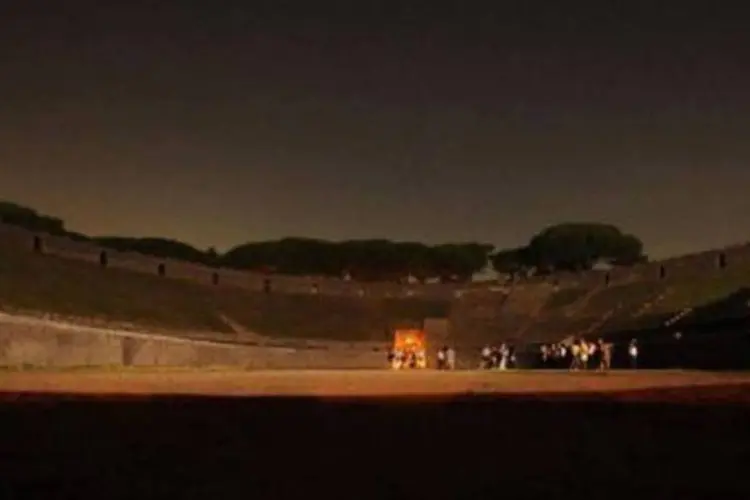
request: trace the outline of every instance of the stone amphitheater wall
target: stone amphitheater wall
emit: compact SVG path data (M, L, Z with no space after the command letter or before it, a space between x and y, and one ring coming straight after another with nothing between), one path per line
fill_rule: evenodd
M208 284L228 285L262 291L267 284L272 291L280 293L338 295L404 298L416 296L449 299L459 296L461 291L477 293L488 292L491 287L498 287L497 283L474 283L466 285L438 284L361 283L326 277L300 277L264 274L225 268L218 269L187 262L101 248L88 242L76 241L69 238L32 233L24 229L0 223L0 244L30 250L38 245L44 253L82 260L99 264L102 252L106 253L108 266L146 273L157 274L161 265L167 278L181 279ZM581 286L589 288L611 284L639 281L657 281L663 279L689 279L730 272L734 269L750 267L750 243L641 264L626 268L614 268L608 271L595 270L578 273L557 273L551 276L533 277L524 280L528 285L552 283L561 287Z
M134 332L84 326L26 317L12 316L0 313L0 367L21 369L26 368L173 366L188 367L222 366L249 369L320 369L383 368L385 364L384 346L375 347L367 343L345 345L334 343L321 344L315 347L273 345L234 345Z
M448 299L452 297L458 286L445 284L420 284L406 285L395 283L361 283L326 277L302 277L264 274L227 268L213 268L194 263L102 248L88 242L76 241L69 238L49 235L37 234L12 226L0 224L0 244L25 250L32 251L36 245L40 244L40 251L46 254L85 261L99 265L102 252L106 253L107 266L150 274L158 274L161 265L166 278L189 280L209 285L234 286L260 291L268 284L272 292L300 294L312 294L405 298L416 296Z

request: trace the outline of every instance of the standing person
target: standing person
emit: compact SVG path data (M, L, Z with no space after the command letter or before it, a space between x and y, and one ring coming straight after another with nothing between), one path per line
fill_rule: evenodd
M500 358L499 369L502 370L506 370L507 368L509 356L509 350L507 344L503 343L500 348L499 354Z
M491 366L493 353L491 347L487 345L482 349L481 356L481 369L489 369Z
M500 365L501 355L501 348L497 347L498 346L493 346L492 349L492 354L491 358L492 360L491 365L493 369L499 369Z
M447 347L443 346L438 350L437 355L437 366L438 370L442 370L446 369L446 363Z
M417 352L413 349L411 349L408 356L408 364L409 368L413 369L417 368L418 364Z
M586 339L581 339L579 348L580 364L580 368L584 370L588 370L588 364L590 353L590 348L589 344L584 340Z
M456 352L454 348L452 347L447 347L447 354L446 358L447 364L447 369L451 370L455 370L456 362Z
M395 369L399 369L403 368L404 360L404 352L401 350L394 350L393 357L393 368Z
M542 368L546 368L549 359L550 351L549 347L545 344L543 344L540 348L541 360L542 364Z
M600 363L601 356L600 347L598 342L591 342L588 344L589 348L589 360L593 365L598 367Z
M632 339L629 346L628 352L630 359L630 365L631 369L637 369L638 365L638 358L639 352L636 339Z
M578 341L574 341L571 346L571 352L572 360L569 368L573 371L577 371L580 366L580 355L581 347Z
M610 343L606 343L600 338L598 342L599 344L599 371L607 371L611 368L611 364L613 345Z
M563 344L559 344L558 347L559 359L560 357L559 368L562 368L561 369L565 367L565 361L567 358L568 352L567 347Z

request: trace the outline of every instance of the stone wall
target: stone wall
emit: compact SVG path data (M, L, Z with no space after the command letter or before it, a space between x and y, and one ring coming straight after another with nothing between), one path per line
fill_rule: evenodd
M477 342L488 332L494 332L499 336L514 335L524 332L534 308L539 305L541 299L524 299L525 295L535 296L535 287L549 289L550 283L557 289L581 288L592 292L621 284L650 283L680 284L682 280L693 280L743 272L750 268L750 243L607 271L598 270L580 273L560 273L545 277L532 277L507 289L490 283L474 283L460 286L435 284L419 285L402 285L391 283L359 283L327 278L268 275L229 269L214 269L196 264L110 250L104 250L89 243L45 235L37 235L19 228L0 224L0 245L18 247L30 252L38 245L42 252L99 264L102 251L107 253L107 266L156 275L160 264L164 266L165 279L179 279L202 283L208 286L233 286L258 291L265 290L266 280L270 280L270 292L279 296L295 294L348 297L379 298L421 297L438 298L453 303L450 318L451 338L466 336ZM515 290L512 300L529 306L529 312L522 308L511 315L502 302L511 288ZM564 319L578 329L574 321L581 314L577 313ZM585 319L589 324L598 317Z
M561 286L593 286L604 284L608 281L613 284L618 283L640 281L658 281L666 279L687 279L699 277L706 277L720 273L731 273L733 269L750 267L750 242L719 249L681 256L659 261L655 261L626 268L616 268L609 271L594 270L580 273L559 273L550 277L531 278L528 282L555 282Z
M263 290L268 280L272 292L361 296L390 297L426 296L438 298L453 298L463 290L485 290L493 284L477 283L464 285L444 284L422 284L404 285L393 283L360 283L327 277L299 277L276 275L268 276L258 273L229 269L216 269L192 263L100 248L92 244L55 236L35 234L23 229L0 223L0 244L33 250L36 238L43 252L99 264L102 253L106 254L107 266L156 275L162 265L166 277L194 281L207 284L230 285L256 290ZM616 268L609 271L598 270L579 273L558 273L552 276L532 277L525 281L529 284L542 283L552 283L562 287L577 286L595 287L605 283L617 283L639 281L656 281L669 278L690 278L720 272L729 272L737 266L750 266L750 243L623 268Z
M730 293L732 288L750 285L750 243L608 271L593 271L581 273L561 273L547 277L533 277L517 282L503 291L487 289L463 293L453 303L451 314L451 327L467 342L481 339L505 341L517 338L527 342L556 340L569 335L597 335L623 328L636 328L659 325L668 317L704 301L712 294ZM536 307L547 300L541 292L552 284L563 295L568 292L577 297L571 304L536 311Z
M403 285L395 283L360 283L327 277L302 277L264 274L225 268L218 269L183 261L153 257L135 253L102 248L87 242L76 241L68 238L48 235L36 234L20 228L0 223L0 244L25 250L32 251L36 244L41 245L40 251L47 254L86 261L100 266L103 252L106 256L107 267L119 268L149 274L158 274L161 265L166 278L180 279L203 283L207 285L234 286L259 291L264 290L267 279L271 292L281 293L338 295L384 297L402 297L423 296L438 298L451 298L458 286L447 284L425 284Z
M83 326L28 317L0 314L0 366L17 368L30 367L51 368L55 367L136 366L184 366L188 367L217 366L241 367L248 369L319 369L382 368L386 366L385 345L379 346L370 343L356 344L319 344L313 347L275 345L242 346L184 339L160 335L141 334L133 332Z

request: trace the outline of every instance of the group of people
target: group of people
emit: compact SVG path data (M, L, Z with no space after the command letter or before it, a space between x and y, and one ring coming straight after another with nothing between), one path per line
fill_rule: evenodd
M492 369L504 370L516 367L516 360L515 349L511 344L503 343L499 346L493 346L487 345L483 348L481 353L480 368L485 370Z
M568 369L572 371L588 370L594 367L599 371L607 371L611 369L614 345L601 339L595 342L590 342L583 338L579 338L570 343L543 344L540 348L541 367L552 369ZM480 369L488 370L492 369L503 370L517 368L517 363L515 349L511 344L503 343L498 346L486 345L481 352ZM393 369L416 368L423 368L427 366L426 353L420 349L406 349L402 350L392 349L388 351L388 362ZM444 345L437 351L436 360L436 366L438 370L454 370L456 366L456 352L454 348ZM634 338L629 344L627 349L631 369L636 369L638 365L638 344Z
M454 348L445 345L439 349L437 353L437 370L454 370L456 366L456 353Z
M540 351L542 366L546 368L567 369L572 371L587 370L593 365L600 371L610 370L613 350L613 344L607 343L601 338L596 342L590 342L583 338L575 339L569 346L562 343L541 346Z
M568 346L563 343L544 345L539 349L543 368L569 369L573 371L586 370L593 367L600 371L606 371L611 368L614 345L601 339L595 342L590 342L580 337L574 341ZM637 341L633 338L628 347L628 353L631 369L637 368L638 350Z
M394 369L415 368L422 368L426 367L426 354L422 351L413 349L401 350L392 349L388 351L388 360L389 366Z

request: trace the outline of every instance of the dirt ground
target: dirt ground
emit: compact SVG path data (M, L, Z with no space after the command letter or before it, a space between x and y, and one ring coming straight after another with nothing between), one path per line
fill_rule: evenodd
M440 372L431 370L394 372L386 370L244 371L220 370L152 369L100 371L87 369L79 371L39 372L0 372L0 394L12 399L20 393L163 395L260 396L409 396L484 394L544 397L598 396L609 399L652 400L664 397L672 401L727 401L750 404L750 374L670 371L614 371L604 374L593 372L582 373L533 371L484 372L476 371Z
M750 383L749 375L669 372L614 372L609 374L433 372L247 372L171 370L90 372L0 372L0 498L80 499L333 498L597 498L750 498L745 466L748 462Z

